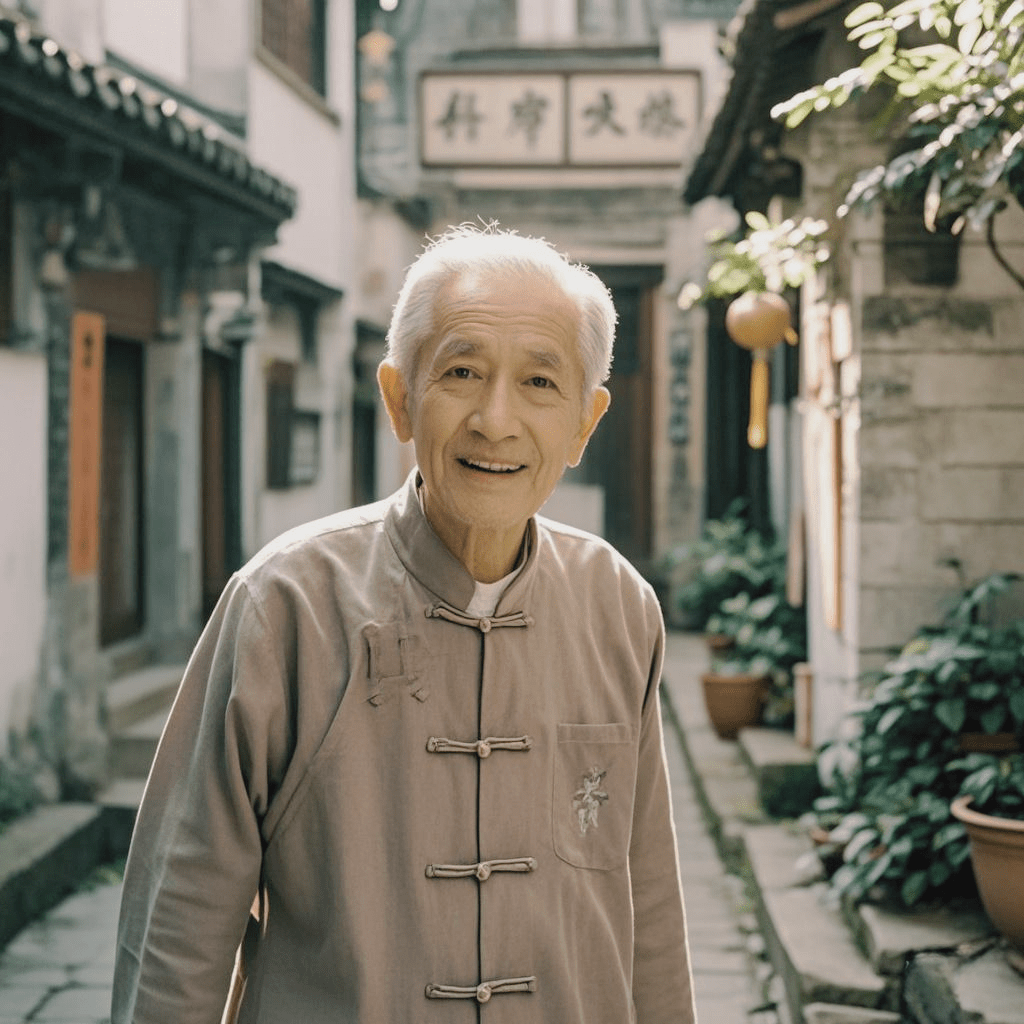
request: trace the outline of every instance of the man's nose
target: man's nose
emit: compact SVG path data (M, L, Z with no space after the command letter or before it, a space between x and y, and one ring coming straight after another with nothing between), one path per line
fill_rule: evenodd
M518 432L518 419L515 408L515 399L508 385L498 381L488 383L480 392L476 406L471 416L469 425L472 429L493 442L516 436Z

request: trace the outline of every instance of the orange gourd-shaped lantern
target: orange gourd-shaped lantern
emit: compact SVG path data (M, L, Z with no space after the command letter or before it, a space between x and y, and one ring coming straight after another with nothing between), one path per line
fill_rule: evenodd
M767 440L767 419L769 374L768 357L771 350L784 339L794 345L798 338L791 325L791 314L788 302L776 293L751 291L742 294L730 303L725 315L725 326L732 340L742 347L752 352L753 362L751 375L750 414L748 429L748 444L754 448L763 448Z

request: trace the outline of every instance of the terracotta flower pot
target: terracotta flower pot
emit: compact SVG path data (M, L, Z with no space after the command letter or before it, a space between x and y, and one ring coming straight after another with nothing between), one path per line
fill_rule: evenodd
M730 650L734 645L735 641L733 637L724 633L706 633L705 638L706 644L712 654L718 654Z
M983 906L996 929L1018 950L1024 950L1024 821L996 817L978 812L969 807L972 797L966 796L956 799L951 806L951 813L965 825L970 840L971 860Z
M741 728L752 726L760 721L764 702L768 691L768 676L762 673L722 674L710 672L701 676L706 707L712 726L721 739L734 739Z

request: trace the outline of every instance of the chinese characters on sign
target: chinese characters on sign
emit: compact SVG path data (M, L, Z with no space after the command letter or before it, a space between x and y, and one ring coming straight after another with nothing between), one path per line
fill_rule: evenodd
M439 166L679 166L697 127L699 78L694 71L653 71L649 72L508 74L504 73L425 73L420 82L420 127L423 164Z

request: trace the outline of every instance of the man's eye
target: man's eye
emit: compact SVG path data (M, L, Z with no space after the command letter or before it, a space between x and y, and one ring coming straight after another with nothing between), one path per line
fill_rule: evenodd
M532 386L540 388L553 388L554 384L550 379L543 376L533 376L529 382Z
M453 376L459 379L469 379L473 372L467 367L454 367L448 371L449 375Z

